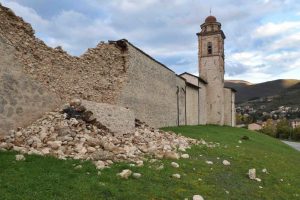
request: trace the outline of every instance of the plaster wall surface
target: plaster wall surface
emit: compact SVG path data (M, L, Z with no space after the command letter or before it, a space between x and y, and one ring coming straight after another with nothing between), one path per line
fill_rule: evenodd
M236 125L236 116L235 101L235 92L232 91L231 93L231 97L232 101L231 106L232 120L232 125L231 126L235 127Z
M194 87L188 86L186 88L187 93L187 97L186 98L188 103L186 107L187 111L187 124L190 125L198 125L199 123L199 101L198 97L199 93L199 89Z
M199 86L199 82L198 77L193 76L189 74L182 74L181 77L182 77L188 82L196 86Z
M200 117L199 121L199 124L203 125L207 124L207 95L206 97L207 93L207 89L206 87L207 85L201 82L199 82L200 89L199 94L200 92L199 97L199 107L200 111L199 112L200 114L199 119Z
M176 83L178 91L177 93L178 97L178 117L179 125L185 125L186 123L186 81L179 77L176 77Z
M224 116L224 125L232 126L232 113L233 115L232 110L232 93L231 89L224 88L224 111L225 109Z

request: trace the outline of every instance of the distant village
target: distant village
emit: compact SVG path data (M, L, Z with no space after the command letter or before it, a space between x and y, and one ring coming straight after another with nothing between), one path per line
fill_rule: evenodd
M276 108L278 109L268 109L266 104L272 101L272 97L265 97L267 98L262 98L250 101L246 103L241 104L237 105L236 110L236 119L237 127L244 127L250 130L265 132L270 135L274 134L273 137L280 137L281 132L288 132L283 134L287 138L292 137L288 134L296 129L300 129L300 106L285 106L283 105ZM281 126L285 126L283 131Z

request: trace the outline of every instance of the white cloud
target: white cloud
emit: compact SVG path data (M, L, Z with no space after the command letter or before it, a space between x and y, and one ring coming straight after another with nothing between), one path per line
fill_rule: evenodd
M260 38L273 36L286 34L294 30L299 30L300 22L296 21L287 21L285 22L279 23L275 23L271 22L258 27L254 32L253 35L256 38Z

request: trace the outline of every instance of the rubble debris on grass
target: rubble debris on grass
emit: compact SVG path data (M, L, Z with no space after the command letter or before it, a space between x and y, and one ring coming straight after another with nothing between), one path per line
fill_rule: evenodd
M128 179L129 177L130 175L131 177L132 171L128 169L126 169L121 172L116 175L119 176L124 179Z
M16 157L16 161L24 161L25 159L24 155L20 154L15 156Z
M204 200L204 198L200 195L194 195L193 198L193 200Z
M261 182L261 179L256 177L256 169L254 168L248 170L248 175L249 179L254 180L258 181L256 182Z
M171 162L171 166L175 168L179 168L179 164L175 162Z
M222 163L224 164L222 165L229 166L231 163L229 161L225 160L224 159Z
M181 175L179 174L173 174L172 177L178 179L182 178L181 177Z
M66 105L63 109L58 110L54 112L49 112L44 116L26 128L20 128L15 131L10 131L10 134L0 139L0 149L14 150L23 154L33 154L54 156L60 159L70 158L75 159L90 160L94 162L98 169L102 169L115 162L123 161L134 162L139 166L143 166L143 161L145 156L159 158L179 159L181 154L178 150L188 149L193 145L197 144L208 145L204 140L197 140L178 135L172 132L167 132L152 128L136 119L136 125L134 132L125 134L116 134L112 132L94 117L92 112L88 110L82 105L80 100L72 100L70 104Z

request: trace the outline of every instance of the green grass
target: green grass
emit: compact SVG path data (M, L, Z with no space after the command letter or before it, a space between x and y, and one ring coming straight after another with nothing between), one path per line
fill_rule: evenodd
M158 163L146 163L143 168L130 167L125 163L114 164L111 168L102 171L102 175L98 176L95 167L89 162L83 162L72 160L64 161L49 157L31 156L26 156L26 161L15 161L15 152L0 152L0 200L13 199L31 200L40 199L133 199L182 199L187 198L192 199L193 194L200 194L206 199L235 199L239 200L268 199L272 200L276 199L300 199L300 153L284 144L272 138L258 133L236 128L212 126L185 126L187 127L165 128L165 130L171 130L193 138L202 138L208 141L219 142L221 146L212 148L197 146L188 151L192 159L181 159L177 161L180 165L179 169L172 168L170 164L173 160L163 160ZM142 173L142 178L123 180L117 177L116 173L129 167L132 171ZM246 174L249 168L256 168L258 177L262 179L260 183L247 178ZM238 140L245 135L251 139L239 145ZM182 178L178 180L170 177L174 173L180 173ZM223 166L222 162L223 158L231 162L231 166ZM84 167L78 170L74 169L73 164L80 164ZM154 169L162 163L166 166L160 171ZM205 160L213 161L214 165L206 165ZM260 171L265 167L270 174L265 174ZM227 195L225 191L230 191Z

